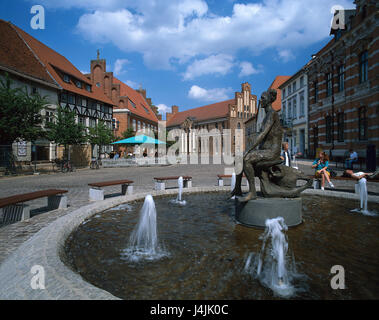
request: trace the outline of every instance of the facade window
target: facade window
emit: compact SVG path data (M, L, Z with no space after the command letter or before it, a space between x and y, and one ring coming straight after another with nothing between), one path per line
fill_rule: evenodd
M317 80L314 84L314 98L316 104L318 101L318 83Z
M68 103L73 104L75 104L75 99L74 95L69 94L68 97Z
M366 51L362 52L359 58L359 71L360 83L367 81L368 77L368 54L367 49Z
M288 112L287 119L291 119L292 117L292 103L290 99L288 102Z
M134 118L132 121L133 131L136 131L136 121Z
M332 117L330 116L326 116L325 120L326 124L326 143L331 143L332 141Z
M286 101L283 101L282 106L282 113L285 118L286 116Z
M97 87L100 87L101 85L98 81L96 84Z
M89 118L89 126L93 128L96 127L96 119L94 118Z
M141 123L139 120L137 124L137 129L140 130L141 128Z
M300 95L300 116L305 116L305 104L304 95L302 92Z
M332 95L332 75L331 73L327 73L326 76L326 96L328 97Z
M338 135L338 142L343 142L344 140L344 113L342 112L337 114L337 121L338 129L337 127Z
M297 117L297 97L296 95L293 99L293 119L296 119Z
M85 126L86 125L86 121L85 117L81 116L78 117L78 122L83 125Z
M338 91L341 92L344 90L344 65L342 65L338 67Z
M292 85L288 86L288 95L292 94L291 93L291 86Z
M297 91L296 90L296 80L293 84L293 92Z
M46 114L45 119L46 123L53 123L54 121L54 113L51 111L46 111Z
M359 109L359 140L367 140L367 130L368 124L367 115L367 111L366 107L362 107L360 108Z
M287 96L286 95L286 89L284 87L283 92L283 97Z
M303 75L300 79L300 87L303 87L304 85L304 77Z
M81 98L81 105L84 107L88 106L87 105L87 100L83 98L82 100Z
M66 93L62 93L61 96L61 101L63 102L67 102L67 94Z
M70 76L66 74L64 74L63 78L64 82L69 83L70 81Z

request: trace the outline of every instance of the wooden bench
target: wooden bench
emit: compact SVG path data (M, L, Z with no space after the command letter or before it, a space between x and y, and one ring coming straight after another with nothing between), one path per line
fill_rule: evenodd
M165 190L165 181L170 180L178 180L180 176L172 176L170 177L154 177L155 183L155 190ZM191 188L192 186L192 177L190 176L182 176L183 180L183 187L186 188Z
M226 178L231 178L232 176L233 175L219 174L217 175L218 179L218 186L224 186L224 182L223 179ZM243 178L246 178L245 174L243 174ZM246 180L247 181L247 185L248 185L248 181Z
M125 179L123 180L119 180L100 182L91 183L87 184L91 187L89 190L89 199L95 201L104 200L104 192L103 187L117 185L121 185L121 192L123 195L128 194L132 194L133 192L133 186L131 185L133 181Z
M46 189L48 190L43 190L24 194L20 194L11 196L10 197L0 198L0 222L5 223L9 223L29 219L30 217L30 207L22 203L44 197L48 197L48 207L50 210L67 208L67 197L63 194L68 192L67 190L51 189Z

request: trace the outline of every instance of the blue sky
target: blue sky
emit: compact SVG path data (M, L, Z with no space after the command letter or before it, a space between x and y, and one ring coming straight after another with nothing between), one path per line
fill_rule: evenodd
M90 59L96 59L96 49L100 50L101 58L107 59L107 71L113 71L118 78L135 88L142 86L152 100L163 112L173 105L178 105L183 110L233 98L235 91L240 91L242 82L251 82L253 93L259 96L271 83L276 75L292 75L309 60L311 56L330 40L329 32L332 15L331 10L334 5L340 5L345 8L354 8L353 0L264 0L258 1L236 0L65 0L7 0L0 2L0 18L12 22L67 58L82 72L89 72ZM30 25L31 16L30 9L35 4L43 5L45 12L45 29L33 30Z

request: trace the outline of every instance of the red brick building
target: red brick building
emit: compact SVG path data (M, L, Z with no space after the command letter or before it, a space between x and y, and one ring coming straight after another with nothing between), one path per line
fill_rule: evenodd
M235 92L235 99L228 100L180 112L178 106L172 106L172 112L166 114L167 120L167 130L178 128L184 129L188 136L183 141L184 145L183 148L186 153L201 152L201 140L197 143L188 135L193 128L199 130L204 129L209 132L213 129L218 129L222 133L224 129L231 129L231 149L233 154L236 149L236 138L235 129L242 129L241 142L241 151L245 151L245 126L244 122L255 115L257 111L257 97L251 93L251 85L246 82L241 85L242 89L241 92ZM209 150L210 154L222 153L222 150L213 150L212 136L210 136L209 145ZM239 147L237 143L237 148Z
M356 150L361 158L366 157L366 150L369 145L376 147L376 158L378 158L379 150L379 94L378 90L379 80L378 76L379 72L379 28L378 9L379 5L378 1L362 0L355 0L356 10L344 10L345 25L343 29L332 29L331 34L335 36L327 45L314 55L308 67L309 95L309 151L314 156L317 149L323 149L333 157L344 157L350 148Z
M106 60L98 58L95 60L91 60L91 73L87 75L93 86L103 91L108 98L112 100L114 104L113 115L113 123L116 137L122 137L123 132L130 128L135 132L140 129L148 128L154 131L156 131L158 127L158 117L156 107L152 105L151 100L152 99L146 98L146 91L142 89L138 90L133 89L115 77L112 72L107 72L106 67Z

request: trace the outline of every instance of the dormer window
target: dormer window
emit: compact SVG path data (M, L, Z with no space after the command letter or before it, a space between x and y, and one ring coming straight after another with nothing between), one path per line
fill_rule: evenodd
M132 107L135 108L136 108L136 106L129 98L129 101Z
M143 105L141 104L147 114L149 114L149 110Z
M91 86L87 84L86 86L86 90L89 92L91 92Z
M82 84L78 79L76 82L76 86L79 88L82 88Z
M100 87L101 85L98 81L96 84L97 87Z
M63 78L64 82L69 83L70 81L70 76L66 74L64 74Z

